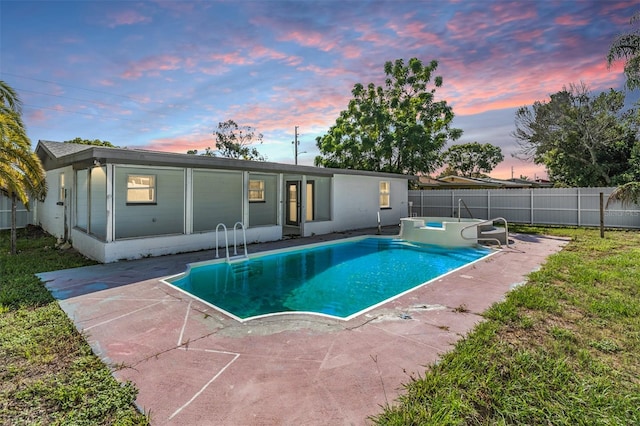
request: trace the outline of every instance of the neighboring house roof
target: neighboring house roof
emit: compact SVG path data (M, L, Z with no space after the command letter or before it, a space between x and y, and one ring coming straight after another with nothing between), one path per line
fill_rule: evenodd
M345 169L325 168L277 163L234 159L190 154L171 153L138 149L118 148L40 140L35 150L46 171L72 165L75 168L85 168L97 164L110 164L108 163L139 165L185 167L236 170L271 173L290 173L323 176L332 176L336 174L341 174L398 178L413 180L417 178L410 176L390 173Z
M475 178L451 175L435 179L423 176L419 177L418 186L423 189L481 189L504 188L524 188L544 186L550 186L550 183L546 184L519 179L502 180L488 177L486 178Z
M508 179L508 181L516 183L527 184L531 185L533 187L553 187L553 183L551 181L539 178L532 181L526 180L525 179L511 178L512 179Z

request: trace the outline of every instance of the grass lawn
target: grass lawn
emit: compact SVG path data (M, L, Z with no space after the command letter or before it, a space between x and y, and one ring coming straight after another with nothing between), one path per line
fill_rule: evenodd
M572 241L564 250L550 257L542 269L530 275L528 283L509 293L505 302L496 304L484 314L487 321L477 327L437 364L429 366L425 374L407 383L400 399L371 420L378 425L484 425L507 424L598 425L640 425L640 232L606 231L604 240L599 237L599 230L513 227L513 231L572 236Z
M426 366L424 375L410 380L398 401L370 419L372 423L383 425L512 424L595 425L617 425L640 424L640 263L640 232L607 231L603 240L597 230L512 227L514 231L569 236L573 239L563 251L550 257L542 269L531 274L528 283L509 293L506 301L495 305L485 313L486 320L435 365ZM134 405L136 390L131 384L120 384L112 377L108 368L98 359L34 273L86 265L93 263L73 252L54 249L54 239L32 229L20 232L17 256L9 256L9 231L0 231L0 424L147 425L149 418L137 412Z
M27 230L19 230L18 245L19 254L10 256L9 230L0 232L0 425L147 425L149 419L137 411L134 404L137 391L131 383L121 384L114 379L110 371L92 352L89 346L34 273L88 265L93 263L75 252L56 250L55 239L42 233L38 228L31 227Z

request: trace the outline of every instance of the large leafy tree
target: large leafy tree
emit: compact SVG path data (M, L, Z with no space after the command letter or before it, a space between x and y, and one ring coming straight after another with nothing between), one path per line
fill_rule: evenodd
M624 71L627 78L627 87L631 89L640 88L640 27L630 32L617 37L610 47L607 57L609 67L616 61L621 60L625 61ZM640 24L640 12L634 15L631 19L631 25Z
M558 183L570 186L607 186L620 184L627 180L630 167L630 159L637 143L638 117L634 110L624 110L624 93L612 89L594 96L583 83L552 94L548 102L536 102L530 107L520 107L516 113L516 129L513 134L520 147L517 157L533 161L537 164L545 165L550 178Z
M265 161L265 157L259 153L254 144L262 144L263 140L263 135L250 126L239 126L233 119L218 123L218 127L214 134L216 141L216 148L219 154L224 157L238 159L260 161ZM211 152L210 148L206 148L205 155L209 152Z
M384 70L386 77L384 86L356 84L352 91L353 98L349 102L347 109L341 112L335 123L326 134L316 139L320 154L315 160L316 166L347 168L409 174L429 174L441 165L440 153L448 140L457 140L463 131L449 127L454 115L451 107L443 100L437 100L435 96L436 89L442 86L443 80L441 76L433 76L439 63L434 60L427 64L414 57L407 64L401 59L385 63Z
M27 136L21 115L21 102L17 94L8 84L0 80L0 191L11 198L12 202L11 219L11 253L16 254L16 242L17 238L16 225L17 200L20 200L29 210L30 206L30 196L41 200L46 194L45 172L37 156L31 150L31 142Z
M488 143L482 144L475 142L470 143L454 145L448 148L443 155L443 160L447 167L447 171L466 177L478 177L490 172L494 169L496 165L503 161L504 157L500 147Z
M251 145L263 143L263 135L250 126L239 126L234 120L228 120L224 122L219 122L217 129L213 133L216 139L216 148L215 150L208 146L203 152L199 153L197 149L188 150L186 154L209 156L214 157L219 155L223 157L238 159L258 161L266 161L266 157L260 154L256 147Z

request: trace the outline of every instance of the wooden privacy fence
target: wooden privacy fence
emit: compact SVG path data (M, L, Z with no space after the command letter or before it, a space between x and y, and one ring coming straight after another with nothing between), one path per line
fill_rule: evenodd
M3 194L0 194L0 230L5 229L11 229L11 199ZM22 203L18 200L16 218L17 228L23 228L30 224L35 224L35 208L30 213Z
M615 187L606 187L602 188L542 188L520 189L477 189L443 190L409 190L409 211L411 216L459 217L470 217L469 210L474 218L487 219L502 217L510 222L540 225L593 226L600 226L600 193L604 194L604 204ZM617 201L604 210L604 226L618 228L640 228L640 205L623 206ZM457 211L460 203L462 205L461 212ZM463 199L464 205L458 201ZM467 205L469 211L463 206Z

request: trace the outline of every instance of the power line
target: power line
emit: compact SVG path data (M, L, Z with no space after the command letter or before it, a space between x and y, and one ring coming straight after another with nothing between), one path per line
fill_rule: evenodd
M120 97L131 100L137 103L140 102L136 99L126 95L116 94L98 90L85 88L78 86L46 80L28 77L3 71L0 74L2 74L14 77L35 81L66 87L97 93L105 95Z
M95 104L103 108L115 108L115 105L93 100L76 98L67 96L48 93L27 89L15 88L16 91L23 92L31 93L41 95L54 97L76 101ZM153 111L142 108L141 109L138 105L137 110L142 111L142 112L155 115L160 118L165 118L168 116L165 114L158 114Z
M23 107L26 107L34 109L43 109L66 113L76 114L89 116L97 118L109 118L117 120L121 120L140 123L145 123L145 121L131 119L120 117L101 114L97 114L78 111L71 111L61 108L56 108L40 106L28 104L23 103Z
M17 88L16 86L15 90L19 92L24 92L42 95L67 99L76 101L92 103L104 107L109 107L114 105L104 103L102 102L85 99L76 98L60 95L42 92L27 89Z

